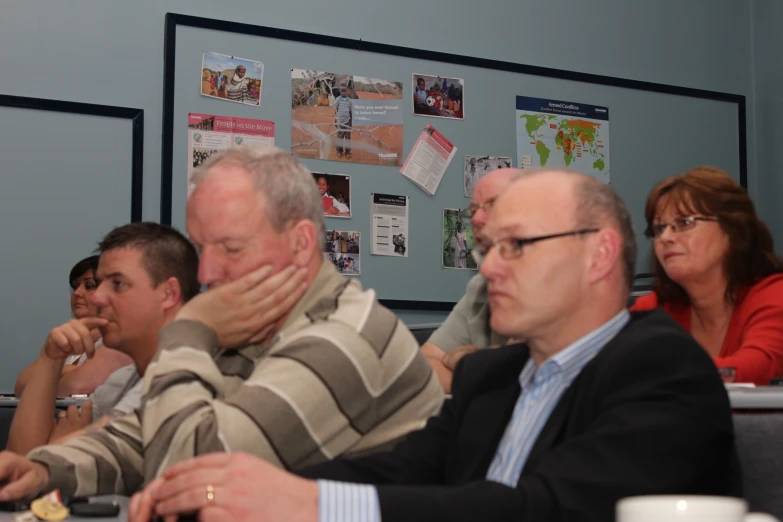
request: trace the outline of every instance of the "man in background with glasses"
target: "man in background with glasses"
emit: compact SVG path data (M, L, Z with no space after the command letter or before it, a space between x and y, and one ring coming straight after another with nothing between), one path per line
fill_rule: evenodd
M490 316L486 293L486 279L480 274L476 274L469 282L466 288L466 292L443 323L422 346L422 351L438 377L445 392L450 393L454 368L461 357L480 348L503 345L508 342L508 338L493 332L489 324ZM481 243L483 230L489 218L489 214L495 201L515 176L522 172L520 169L498 169L482 177L476 184L468 211L471 218L476 246Z
M453 396L422 430L410 433L391 451L353 460L341 459L300 470L297 477L254 457L232 454L208 455L174 466L131 503L131 521L200 511L200 519L328 522L350 520L387 522L427 520L612 521L616 502L623 497L654 494L741 495L729 401L711 360L700 346L662 310L629 313L626 309L636 262L635 236L628 209L612 189L591 178L564 171L534 171L522 175L499 196L483 233L481 273L486 277L492 329L503 335L527 341L465 356L455 371Z

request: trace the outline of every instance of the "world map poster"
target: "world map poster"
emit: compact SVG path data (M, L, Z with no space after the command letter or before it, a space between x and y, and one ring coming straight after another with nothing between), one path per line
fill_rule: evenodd
M517 148L520 168L567 168L593 177L606 184L610 183L609 108L585 104L521 96L516 96L516 126Z

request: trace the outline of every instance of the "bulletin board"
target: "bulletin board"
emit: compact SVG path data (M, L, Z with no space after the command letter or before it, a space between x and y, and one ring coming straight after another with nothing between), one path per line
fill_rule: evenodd
M700 165L714 165L728 172L747 188L746 102L744 96L528 65L226 21L170 13L166 15L165 33L161 221L184 230L189 155L188 114L196 113L274 121L275 145L288 150L302 142L292 129L292 70L321 71L384 80L402 84L402 160L406 157L428 123L458 148L434 195L430 195L402 175L398 166L308 158L301 159L312 171L351 176L351 218L326 217L326 228L360 233L361 276L357 276L365 288L373 288L383 303L395 309L426 310L450 310L464 293L466 284L476 271L442 268L443 209L467 209L471 199L464 194L464 155L512 157L514 167L520 167L517 142L518 97L561 101L565 108L583 104L608 109L610 151L606 161L611 163L610 184L630 207L640 243L637 281L649 280L650 243L644 236L644 203L651 188L662 179ZM202 95L202 59L205 52L263 62L263 78L257 107ZM409 232L405 258L370 255L372 193L406 196L409 202ZM461 106L463 119L414 115L413 74L465 80ZM575 145L559 143L556 155L572 149Z

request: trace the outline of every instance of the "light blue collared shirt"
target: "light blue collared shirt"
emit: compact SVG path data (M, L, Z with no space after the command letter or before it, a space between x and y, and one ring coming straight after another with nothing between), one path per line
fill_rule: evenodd
M531 357L525 365L519 377L521 392L505 432L485 478L515 488L521 472L540 433L563 394L582 370L601 350L630 321L630 314L624 309L602 326L579 339L544 362L539 368ZM381 522L380 507L377 492L374 486L319 480L319 522Z

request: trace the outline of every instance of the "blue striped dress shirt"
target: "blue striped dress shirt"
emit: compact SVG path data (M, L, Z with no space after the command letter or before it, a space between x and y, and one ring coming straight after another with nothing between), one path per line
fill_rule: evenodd
M579 339L544 362L539 368L531 358L526 363L519 377L521 392L505 432L486 475L487 479L515 488L521 472L536 440L562 395L585 366L628 322L631 316L625 309L603 325ZM362 485L319 480L319 522L381 522L379 501L375 487L370 485Z

